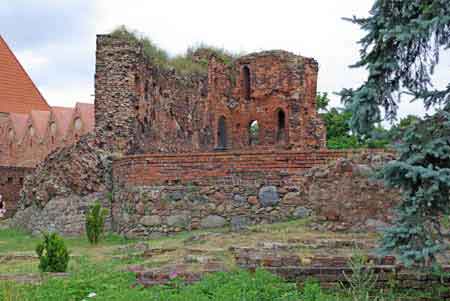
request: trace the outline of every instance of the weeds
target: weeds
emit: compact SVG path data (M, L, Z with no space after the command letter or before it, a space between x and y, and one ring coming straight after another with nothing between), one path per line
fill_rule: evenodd
M189 47L184 54L171 57L167 52L156 45L152 40L136 31L128 29L126 26L122 25L111 32L111 36L125 40L135 45L140 44L142 47L144 55L157 66L164 70L173 69L181 75L189 75L194 74L207 75L209 58L213 55L227 65L231 65L234 59L239 56L224 49L202 43Z

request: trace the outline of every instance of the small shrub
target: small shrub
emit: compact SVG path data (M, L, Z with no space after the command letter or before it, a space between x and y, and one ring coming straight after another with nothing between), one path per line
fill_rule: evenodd
M377 281L377 277L371 267L368 263L367 257L363 255L361 251L355 251L349 263L352 272L350 276L344 273L348 285L340 283L342 287L351 298L351 300L356 301L361 301L378 300L376 299L370 299L370 295L373 291L374 288Z
M108 213L107 209L101 207L101 204L97 201L94 205L90 206L90 207L86 215L86 232L88 240L92 244L96 244L99 242L104 231L104 226L106 217Z
M48 234L43 232L44 241L39 244L36 248L36 252L38 256L40 261L39 268L42 272L66 272L69 260L69 252L66 246L64 241L58 234L54 233Z

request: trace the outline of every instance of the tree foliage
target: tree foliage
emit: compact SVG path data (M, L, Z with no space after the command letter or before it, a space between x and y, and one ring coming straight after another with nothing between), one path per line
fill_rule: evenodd
M383 176L388 186L400 188L404 196L404 200L398 209L398 218L396 226L388 230L385 234L383 242L385 251L398 250L403 261L408 264L417 263L432 263L435 259L435 254L443 249L443 237L441 233L440 220L441 214L449 214L450 168L450 113L446 111L439 111L436 115L428 117L420 123L414 123L405 131L402 143L398 146L399 158L385 167Z
M67 270L69 259L70 259L68 250L63 239L59 235L55 233L48 234L44 233L44 239L36 248L36 252L38 256L40 261L39 268L42 272L64 272Z
M86 232L88 240L92 244L96 244L100 241L102 234L103 236L105 221L108 213L108 209L102 208L101 204L97 201L95 204L91 205L86 215Z
M343 101L353 113L350 123L353 130L359 134L365 134L371 131L376 123L383 119L392 120L396 118L399 101L406 93L416 101L421 100L426 108L439 105L444 109L418 123L413 123L403 134L403 139L399 146L398 159L385 167L383 176L387 184L401 189L404 196L402 204L398 207L398 219L394 227L385 233L383 243L385 252L397 251L406 263L426 264L434 262L436 253L443 249L442 240L439 225L439 215L447 212L449 205L450 137L449 126L450 96L450 83L444 90L436 90L432 84L432 75L439 58L440 51L450 49L450 6L448 0L377 0L370 12L370 16L366 18L353 17L350 21L360 26L367 34L360 40L361 48L360 53L361 59L352 67L363 67L368 70L368 78L358 89L345 89L340 92ZM380 109L384 107L384 117Z
M362 136L356 134L351 131L350 124L352 114L347 108L340 108L328 107L330 103L330 100L327 93L322 93L318 92L316 99L316 106L324 122L327 130L327 147L330 149L345 149L368 148L386 148L391 142L391 132L388 130L380 126L373 129L369 135Z

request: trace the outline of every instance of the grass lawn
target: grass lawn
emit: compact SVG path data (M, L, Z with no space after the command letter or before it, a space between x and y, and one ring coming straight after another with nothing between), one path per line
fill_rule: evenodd
M0 300L144 300L209 300L224 301L243 300L247 301L290 300L320 301L329 300L355 300L344 296L343 292L325 292L314 282L309 283L300 291L295 284L288 283L264 271L258 271L254 274L239 270L235 265L233 257L229 250L230 246L239 247L257 247L263 242L287 242L295 240L322 239L373 240L377 237L372 234L341 234L311 231L305 225L308 220L299 220L277 224L253 226L248 232L234 233L226 229L203 231L183 232L173 236L141 241L125 239L117 235L109 234L97 245L91 246L85 237L65 238L71 257L68 270L68 276L61 278L40 274L38 270L38 262L34 250L40 239L19 231L8 229L0 230L0 280L2 275L13 276L27 274L43 277L39 284L25 284L14 281L0 281ZM229 272L221 272L205 276L202 281L191 285L184 285L176 279L169 285L144 288L135 285L135 274L125 270L131 263L152 267L184 263L185 256L193 252L212 257L221 262L228 268ZM328 250L315 250L303 248L294 251L299 255L307 257L312 253L317 252L347 255L351 253L352 249ZM133 248L138 244L154 248L171 250L147 258ZM369 300L397 300L398 295L390 296L384 293L384 299L366 299ZM96 297L88 298L89 294L95 293Z

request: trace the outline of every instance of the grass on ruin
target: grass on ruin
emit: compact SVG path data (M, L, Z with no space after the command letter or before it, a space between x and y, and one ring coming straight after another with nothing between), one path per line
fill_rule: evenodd
M208 256L219 259L228 268L235 268L234 261L229 247L251 247L258 248L261 242L273 242L286 243L293 240L312 239L322 238L327 239L373 239L373 235L363 234L338 234L330 232L323 232L313 231L305 227L311 220L305 219L273 224L265 224L252 226L246 231L237 233L231 232L228 228L209 230L200 230L189 232L183 232L171 236L158 238L146 241L150 248L175 249L175 251L155 255L150 258L143 258L139 253L132 250L128 251L120 247L136 243L136 240L130 240L114 234L109 234L97 245L90 245L85 237L69 237L65 239L72 258L86 256L91 260L99 263L114 260L115 264L122 269L129 264L142 264L148 267L156 267L168 264L183 263L184 257L194 251L203 256ZM11 254L34 255L36 246L41 238L37 236L33 236L17 230L3 229L0 233L0 255ZM0 264L0 273L31 273L38 272L37 258L29 260L14 260ZM300 249L296 252L302 257L308 258L314 250ZM351 250L342 250L350 255ZM190 239L199 237L187 243Z
M185 301L189 300L202 301L236 301L240 300L251 301L332 301L339 300L343 301L366 300L388 301L401 300L418 300L422 297L432 297L433 292L411 292L377 291L369 298L361 298L357 299L341 290L324 290L312 280L307 282L303 288L297 288L295 284L287 283L266 271L258 270L254 273L238 270L227 272L221 272L205 276L200 282L190 285L185 285L175 279L169 285L146 288L134 285L134 274L118 270L113 262L106 262L101 264L92 262L86 257L75 258L76 263L71 269L71 274L69 278L49 278L39 285L18 284L11 282L0 282L0 300L19 300L23 301L40 300L50 301L71 300L114 300ZM87 298L91 294L95 294L95 298Z
M171 57L167 52L159 47L149 38L144 36L138 32L127 28L126 26L122 25L111 32L112 36L122 39L135 44L140 43L143 49L144 55L157 66L163 69L168 69L172 68L180 74L185 75L200 74L204 75L207 74L208 68L208 59L196 59L195 56L198 53L202 53L203 58L213 55L224 63L230 65L233 60L239 56L224 49L202 43L189 47L185 53Z
M183 232L173 236L145 241L151 248L176 248L172 251L146 258L134 253L133 247L138 241L125 239L116 235L107 235L103 241L95 246L90 245L85 237L65 238L71 254L67 278L56 278L43 275L44 279L41 284L37 285L0 281L0 300L160 300L212 300L223 301L244 300L248 301L283 300L327 301L332 300L355 300L341 291L325 291L312 282L300 290L293 284L287 283L267 272L259 271L254 274L238 270L228 249L232 246L246 246L257 247L259 242L286 242L293 239L329 238L333 239L372 238L368 234L341 234L312 231L305 226L310 220L297 220L270 225L257 225L242 233L231 232L227 229L219 229L204 231ZM230 272L213 274L206 277L198 283L191 285L184 285L175 280L171 285L149 288L135 287L135 274L126 271L126 267L131 264L139 264L149 267L159 267L167 264L182 263L185 255L193 250L203 255L211 256L223 262ZM0 257L9 254L34 254L34 249L40 238L31 236L20 231L2 229L0 233ZM0 275L12 275L33 273L39 275L37 259L18 260L0 262ZM381 298L369 300L398 300L399 296L415 296L403 300L417 300L417 293L400 292L388 293L379 294ZM308 255L313 250L297 250L302 254ZM96 293L96 298L86 298L91 293Z

